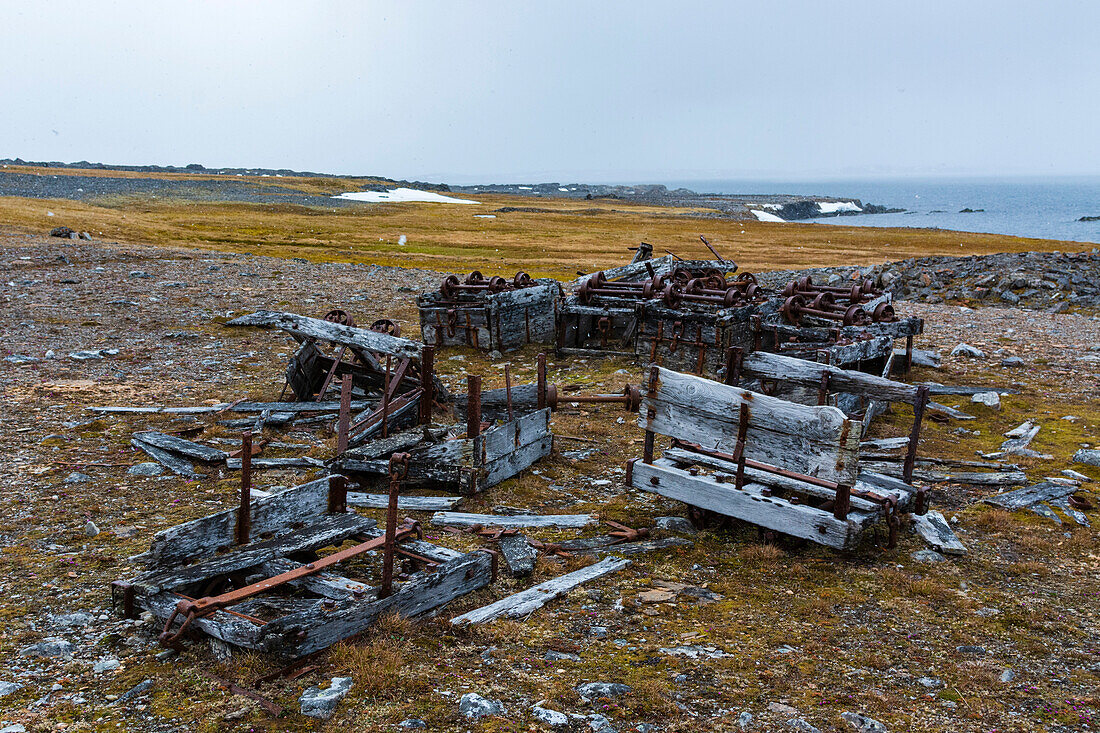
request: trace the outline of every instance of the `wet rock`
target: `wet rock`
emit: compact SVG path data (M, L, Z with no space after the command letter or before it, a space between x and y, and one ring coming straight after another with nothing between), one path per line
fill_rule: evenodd
M312 687L303 692L299 700L301 714L314 718L327 719L332 716L338 703L349 693L353 685L352 677L336 677L331 679L329 686L323 690L318 687Z
M582 683L576 687L576 691L581 697L589 700L606 697L610 698L628 694L633 690L630 686L620 683L596 682Z
M476 720L486 716L504 714L505 708L501 701L489 699L475 693L466 693L461 698L459 704L459 710L466 718Z
M950 351L950 355L954 357L959 356L970 358L984 358L984 352L966 343L960 343Z
M542 707L539 705L532 706L532 715L540 721L552 727L563 727L568 725L570 721L569 716L558 711Z
M72 659L74 647L71 643L63 639L54 637L47 639L32 645L25 647L19 652L20 656L28 657Z

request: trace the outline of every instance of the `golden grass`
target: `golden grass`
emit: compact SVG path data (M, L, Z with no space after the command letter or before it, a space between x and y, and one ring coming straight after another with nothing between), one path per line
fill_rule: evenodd
M536 276L574 277L574 273L623 264L639 241L652 242L658 255L669 249L684 257L710 257L697 238L704 233L723 254L737 261L742 270L755 271L846 264L865 264L936 254L979 254L1008 251L1066 249L1064 242L924 229L886 229L807 224L776 224L699 218L693 215L707 210L657 207L614 200L584 201L477 195L480 206L425 204L371 204L329 208L286 204L214 203L167 199L127 198L104 199L94 203L9 197L0 198L0 218L10 226L38 234L60 224L92 232L96 238L126 243L210 249L305 259L422 267L444 271L498 268L507 274L521 267ZM281 186L312 194L330 194L367 187L365 179L232 177L235 181L264 186ZM63 169L25 169L52 175L72 174L131 177L148 175L111 171L67 171ZM210 174L155 174L161 178L227 180ZM504 206L538 207L550 213L494 212ZM480 219L473 215L495 213L497 219ZM406 246L396 244L401 235L408 237Z

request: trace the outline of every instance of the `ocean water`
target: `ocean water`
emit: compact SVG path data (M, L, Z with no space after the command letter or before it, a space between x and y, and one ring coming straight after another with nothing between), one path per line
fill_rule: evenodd
M1100 242L1100 221L1078 222L1081 216L1100 216L1100 177L1090 178L1012 179L924 179L805 181L725 180L674 181L666 183L669 188L684 187L700 192L736 194L788 194L859 198L862 202L906 209L908 213L831 217L813 220L829 225L931 228L1012 235L1025 237L1096 243ZM965 208L985 210L977 213L958 213Z

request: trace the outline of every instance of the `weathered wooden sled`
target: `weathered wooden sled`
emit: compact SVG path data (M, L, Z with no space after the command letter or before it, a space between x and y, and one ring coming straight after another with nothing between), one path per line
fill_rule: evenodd
M653 365L637 423L646 431L644 457L630 462L628 485L685 502L698 509L746 521L764 528L843 550L854 547L865 530L884 518L895 537L901 512L909 510L917 494L910 486L898 480L859 470L858 460L861 425L832 406L805 406ZM657 434L672 438L671 446L654 458Z
M127 617L135 618L139 608L149 611L165 623L161 643L170 644L191 628L235 646L292 658L304 656L368 629L382 614L393 613L416 617L490 583L494 573L494 558L481 551L464 554L417 539L418 526L408 522L393 529L393 553L416 568L402 584L387 580L385 568L378 586L332 573L338 562L360 562L367 553L385 550L385 536L373 520L346 511L343 477L327 477L248 503L244 516L238 509L225 510L157 533L148 552L138 558L148 569L133 579L113 583L111 592ZM356 544L325 555L325 548L339 548L350 540Z
M436 347L466 345L487 351L510 351L528 344L550 344L554 342L560 286L555 280L521 280L518 274L515 281L525 283L514 289L491 291L486 280L473 279L474 272L467 280L471 282L453 289L445 286L441 290L422 294L417 300L422 338L425 344Z

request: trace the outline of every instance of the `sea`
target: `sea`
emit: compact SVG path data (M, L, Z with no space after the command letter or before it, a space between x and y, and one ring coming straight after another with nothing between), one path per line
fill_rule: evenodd
M927 178L864 180L857 179L809 181L739 180L703 180L662 182L670 188L684 187L701 193L748 194L785 194L850 198L894 208L905 209L907 213L828 217L811 220L827 224L851 226L931 228L1080 242L1100 243L1100 221L1078 222L1082 216L1100 216L1100 177L1075 178L1025 179ZM969 208L975 213L959 213Z

